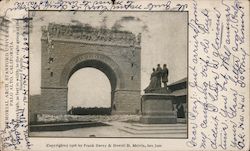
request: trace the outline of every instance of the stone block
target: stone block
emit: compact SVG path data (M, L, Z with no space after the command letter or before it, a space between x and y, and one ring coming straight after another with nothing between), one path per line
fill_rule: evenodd
M173 104L174 96L167 94L161 94L149 93L142 96L141 108L142 110L142 116L140 120L142 123L153 124L173 124L177 123L177 115L175 110L174 109Z
M116 92L114 100L115 106L116 109L114 110L113 108L112 113L113 114L139 114L140 108L140 100L141 94L140 96L140 91L132 91L124 90L120 90Z

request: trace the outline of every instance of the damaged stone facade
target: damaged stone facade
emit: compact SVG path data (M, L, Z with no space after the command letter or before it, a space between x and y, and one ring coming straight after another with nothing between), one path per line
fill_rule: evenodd
M68 81L72 74L81 68L90 67L95 68L103 72L108 78L111 84L111 100L112 114L137 114L140 110L140 105L141 77L140 73L141 69L141 48L140 44L141 34L135 35L132 32L98 28L87 26L66 25L50 23L48 26L42 26L41 51L42 64L41 67L41 95L30 96L29 107L30 122L35 122L37 114L67 114L67 109Z

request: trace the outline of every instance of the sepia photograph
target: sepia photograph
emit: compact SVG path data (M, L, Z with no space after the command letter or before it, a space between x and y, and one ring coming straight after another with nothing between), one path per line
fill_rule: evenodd
M188 135L188 96L188 16L188 12L160 11L145 12L141 11L128 12L118 11L99 12L95 11L29 11L29 85L28 120L29 137L53 137L82 138L94 137L107 138L153 138L186 139Z
M156 0L152 1L138 0L42 0L13 1L3 0L0 3L0 133L0 150L7 151L22 150L39 151L48 150L79 151L84 150L101 151L145 151L223 150L228 151L249 150L249 97L249 45L249 0L191 0Z

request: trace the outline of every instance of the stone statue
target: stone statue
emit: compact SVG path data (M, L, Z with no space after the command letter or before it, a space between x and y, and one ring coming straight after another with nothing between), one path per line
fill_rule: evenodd
M157 77L156 88L159 88L157 89L161 88L161 83L162 71L162 67L161 69L160 64L158 64L156 70Z
M166 64L163 65L163 68L161 68L160 64L157 64L157 69L153 68L153 73L151 74L150 83L148 87L144 90L146 94L147 93L165 93L167 94L172 92L167 88L168 76L169 72ZM165 84L164 85L164 87L161 87L161 83Z
M161 74L162 78L162 83L164 84L164 88L167 88L168 76L168 69L166 64L164 64L163 67L162 72L162 76Z
M160 64L158 64L156 69L157 70L153 69L153 73L151 75L151 80L149 86L145 89L145 93L146 94L142 95L141 102L141 111L142 117L141 115L140 121L141 123L150 124L176 124L177 122L177 117L181 118L185 117L185 113L184 108L180 100L176 106L176 111L173 104L177 99L182 100L182 98L179 99L179 98L175 96L172 92L171 87L168 89L166 84L168 80L167 78L168 76L168 71L167 66L168 65L164 64L162 69ZM161 87L161 82L163 82L164 86L165 87ZM153 105L154 107L151 106Z
M157 88L157 73L154 67L153 70L153 71L151 75L150 82L149 86L144 90L146 92L144 93L148 93L151 92Z

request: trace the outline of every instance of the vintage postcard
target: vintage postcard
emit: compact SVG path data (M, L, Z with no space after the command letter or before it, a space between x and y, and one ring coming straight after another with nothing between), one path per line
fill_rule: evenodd
M155 1L143 0L136 1L124 0L42 0L9 1L0 1L0 119L0 150L4 151L23 150L39 151L44 150L106 150L129 150L134 151L148 150L153 151L180 150L249 150L249 41L249 10L250 2L246 0L195 0L191 1L183 0L159 0Z

